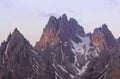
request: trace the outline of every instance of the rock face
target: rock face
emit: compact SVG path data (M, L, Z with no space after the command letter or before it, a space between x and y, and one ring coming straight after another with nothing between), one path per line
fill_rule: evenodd
M52 70L55 74L55 79L97 79L103 75L103 72L107 69L107 65L109 62L110 58L109 49L111 49L116 45L116 41L113 36L109 29L108 29L106 24L102 25L103 26L94 30L94 33L90 34L85 34L84 29L77 23L75 19L71 18L68 20L66 15L65 14L61 17L57 18L52 16L53 17L50 17L49 21L44 30L41 38L40 41L38 41L35 47L36 51L38 51L45 61L49 63L54 69L50 70L51 72Z
M35 52L32 47L29 43L17 29L16 28L12 34L9 34L7 41L5 41L1 44L0 51L0 79L30 79L30 78L34 79L38 79L40 77L42 79L43 75L42 77L43 74L40 74L40 76L37 72L36 74L36 70L38 66L36 65L38 64L37 61L38 57L39 59L41 58L35 55L37 54L33 53ZM40 59L39 61L39 63L41 62L41 67L42 65L43 64ZM40 70L42 71L39 73L43 73L43 70L42 70L44 67ZM39 72L40 69L37 70Z
M118 79L120 78L119 74L120 74L119 69L120 65L119 61L120 55L120 39L116 40L109 29L108 28L106 24L103 24L101 28L96 28L93 33L88 33L87 35L84 31L83 27L78 24L76 20L72 18L68 19L66 15L64 13L61 17L57 18L53 16L51 16L48 22L48 23L44 29L42 36L38 42L36 44L33 48L20 32L19 32L16 28L12 34L10 33L6 41L3 42L0 47L0 79Z
M109 66L107 71L106 72L106 79L119 79L120 77L119 72L120 74L120 67L119 69L120 65L120 43L118 43L118 44L113 50L111 53L112 53L111 56L111 58Z
M43 49L47 47L47 44L49 44L49 46L55 46L61 41L67 41L71 39L76 40L74 41L78 42L80 41L77 36L76 33L79 35L84 36L85 34L83 27L80 26L75 19L71 18L68 20L66 15L64 13L63 16L58 18L58 20L56 17L52 16L50 17L49 21L44 30L41 38L39 42L38 41L35 47L36 49L40 49L44 48Z
M104 49L109 49L113 48L116 44L116 40L109 29L108 28L106 24L103 24L102 27L98 28L95 29L94 32L91 37L91 42L92 46L98 47L100 50L101 51Z
M43 58L48 63L52 66L54 70L50 70L53 71L54 71L55 75L56 75L55 78L57 78L70 79L72 74L76 75L75 76L79 75L77 73L81 71L78 71L75 65L77 60L78 60L77 56L75 55L75 51L73 54L73 52L75 49L73 45L71 44L77 45L77 43L80 43L84 40L80 39L85 36L85 33L83 28L77 23L75 19L71 18L68 20L66 15L65 14L63 15L57 19L58 18L51 16L53 17L50 17L49 21L45 28L43 32L43 34L39 42L38 41L35 47L35 48L40 54ZM86 41L87 40L87 38L89 43L89 38L86 37ZM70 71L70 69L72 69L73 67L73 72ZM83 56L83 60L84 62L84 58ZM60 74L58 75L55 74ZM71 76L70 74L71 72ZM85 65L85 62L84 63Z

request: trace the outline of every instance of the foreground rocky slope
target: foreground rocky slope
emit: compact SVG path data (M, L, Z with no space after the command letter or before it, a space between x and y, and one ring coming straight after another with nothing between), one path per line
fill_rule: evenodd
M13 33L9 35L7 41L5 41L1 44L0 51L0 79L119 79L119 64L119 58L120 50L119 52L120 43L120 39L116 40L109 29L108 28L106 24L103 24L100 28L96 28L93 33L86 34L83 27L78 24L76 20L72 18L68 19L66 15L64 13L61 17L57 18L53 16L51 16L48 22L48 23L44 29L42 36L38 42L36 44L34 48L33 48L20 32L16 29L15 29Z

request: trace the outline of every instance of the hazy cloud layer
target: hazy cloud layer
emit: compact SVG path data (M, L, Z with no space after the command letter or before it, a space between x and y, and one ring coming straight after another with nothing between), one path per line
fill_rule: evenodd
M39 16L44 17L56 16L56 17L60 15L57 13L51 13L41 12L40 11Z

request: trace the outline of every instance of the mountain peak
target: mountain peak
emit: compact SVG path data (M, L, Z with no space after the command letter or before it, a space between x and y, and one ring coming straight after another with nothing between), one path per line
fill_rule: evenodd
M3 75L0 75L0 79L4 79L8 78L10 79L14 79L19 77L21 79L27 79L28 74L28 72L30 76L31 74L29 73L33 70L32 67L33 67L32 65L33 59L32 61L33 54L32 56L33 52L30 50L32 50L32 46L29 43L19 31L16 27L12 34L10 33L7 39L7 41L3 42L0 47L0 69L2 69L2 71L0 73L1 74ZM17 72L18 73L17 75L13 74ZM7 73L8 71L9 73L9 74ZM24 72L26 73L23 73Z
M91 40L92 38L92 42L94 46L100 48L102 50L105 48L109 48L107 49L111 48L110 49L114 47L116 44L116 40L113 35L111 31L109 30L107 25L105 24L104 24L100 27L95 29L93 34L92 35Z
M94 32L99 32L110 31L108 28L109 27L105 24L102 24L102 26L98 28L95 28Z
M54 16L50 16L48 23L52 23L54 21L58 19Z
M11 35L11 39L16 40L21 40L26 39L24 37L16 27Z
M61 16L63 17L67 17L67 15L65 13Z
M14 34L17 35L22 35L18 29L16 27L13 32L13 36Z
M14 41L18 40L21 41L26 39L24 37L16 27L12 33L10 32L7 38L6 43L11 42L9 41L16 40ZM18 43L19 43L19 42L18 41Z
M68 20L66 14L63 14L63 15L58 18L57 18L53 16L51 16L49 20L47 25L46 26L44 30L41 38L39 42L38 41L35 47L36 48L46 47L47 44L51 45L49 46L54 46L58 44L60 40L61 41L67 41L71 39L71 40L75 40L78 39L77 35L77 34L83 36L84 36L85 33L83 27L79 25L75 19L71 18ZM76 41L79 42L78 40Z
M108 26L104 23L102 26L103 29L108 29Z
M14 32L18 32L20 31L16 28L15 27Z
M62 19L63 19L67 20L67 16L68 15L64 14L62 15Z
M64 14L63 15L58 18L58 19L54 16L50 16L48 23L49 25L49 23L53 23L59 19L60 20L66 21L65 20L67 21L67 16L68 15Z
M15 45L22 47L25 43L29 45L29 43L20 32L16 27L13 32L12 34L11 32L8 36L6 43L9 44L9 48L14 48L14 46L17 46Z

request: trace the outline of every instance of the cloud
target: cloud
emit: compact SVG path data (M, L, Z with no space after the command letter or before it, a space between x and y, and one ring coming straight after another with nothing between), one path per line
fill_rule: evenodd
M40 11L39 16L44 17L56 16L56 17L60 15L57 13L51 13L41 12Z
M80 15L80 12L79 12L73 10L69 10L70 13L76 15Z

